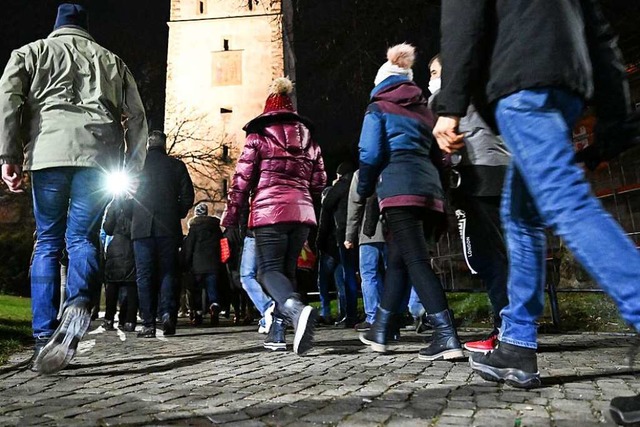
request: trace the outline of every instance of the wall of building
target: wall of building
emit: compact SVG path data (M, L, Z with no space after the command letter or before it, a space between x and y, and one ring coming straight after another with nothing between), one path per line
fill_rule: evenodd
M214 179L204 178L197 173L191 175L200 187L210 187L216 196L200 191L196 200L222 198L223 180L230 182L235 162L244 144L243 124L262 112L269 85L273 79L283 75L285 68L282 15L279 1L268 1L252 2L249 9L249 0L173 0L169 25L169 40L165 129L171 142L172 134L180 132L190 140L180 144L180 151L228 146L230 161L221 163L213 173ZM224 203L215 203L215 210L220 211Z

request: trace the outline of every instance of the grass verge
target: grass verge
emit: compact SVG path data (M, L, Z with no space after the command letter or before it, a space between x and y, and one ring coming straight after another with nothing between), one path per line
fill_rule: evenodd
M9 355L32 343L31 314L31 300L27 298L16 297L4 295L0 295L0 365L4 364L7 360Z

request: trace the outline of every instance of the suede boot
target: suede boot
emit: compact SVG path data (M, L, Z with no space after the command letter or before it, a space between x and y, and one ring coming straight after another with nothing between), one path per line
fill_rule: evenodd
M453 321L453 316L451 311L447 309L441 312L427 315L428 322L433 328L433 333L429 346L420 350L419 355L419 359L431 361L443 359L445 360L463 358L463 352Z

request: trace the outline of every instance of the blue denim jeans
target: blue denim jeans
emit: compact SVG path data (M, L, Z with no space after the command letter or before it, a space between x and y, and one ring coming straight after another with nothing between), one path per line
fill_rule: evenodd
M604 209L594 196L581 168L575 162L572 140L572 128L583 109L583 101L577 96L561 89L544 88L517 92L500 100L496 109L497 122L512 156L504 187L501 213L509 254L509 305L501 311L502 325L499 340L510 344L537 349L536 322L543 310L544 300L546 243L544 230L547 225L564 241L579 262L613 299L625 320L640 331L640 254L621 228Z
M69 260L67 281L64 306L80 304L90 304L93 293L97 292L100 285L99 268L99 231L103 212L109 197L103 189L104 174L97 168L62 167L35 171L31 173L36 229L36 242L31 269L31 287L34 337L46 337L51 335L57 327L58 300L60 295L60 261L65 242Z
M383 291L383 272L380 267L381 259L386 266L386 250L385 243L375 243L361 244L359 247L359 253L361 284L365 314L365 321L373 325L375 318L375 314L379 304Z
M205 289L207 294L208 304L219 303L219 296L217 286L217 277L216 273L208 273L204 274L194 274L193 278L197 289Z
M357 255L355 249L346 249L342 244L339 248L340 260L344 273L344 281L345 289L344 293L346 302L345 306L347 319L356 321L357 316L357 297L358 285L356 276L357 260Z
M420 317L425 311L425 310L416 291L412 285L411 289L408 304L408 309L410 314L415 318Z
M251 300L262 316L270 305L274 302L264 291L257 279L258 268L257 265L255 238L247 236L244 240L240 269L240 278L242 286Z
M139 297L139 303L143 326L150 327L155 326L156 312L162 316L175 314L177 306L174 294L176 288L177 274L178 238L172 237L148 237L150 238L137 239L133 241L136 265L137 281ZM160 295L158 311L158 291Z
M346 315L346 299L344 279L344 271L339 261L324 251L320 251L320 256L318 270L318 276L317 283L321 306L320 315L326 318L331 317L331 297L329 291L332 277L336 288L339 314L340 319Z

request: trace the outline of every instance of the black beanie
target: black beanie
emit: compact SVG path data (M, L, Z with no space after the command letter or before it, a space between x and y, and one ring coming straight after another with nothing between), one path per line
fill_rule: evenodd
M55 30L63 26L73 26L80 27L88 31L88 17L86 9L83 5L71 3L63 3L59 5L56 20L54 26L54 30Z
M356 171L354 166L351 162L347 161L345 161L340 164L337 168L336 173L342 176L348 173Z

